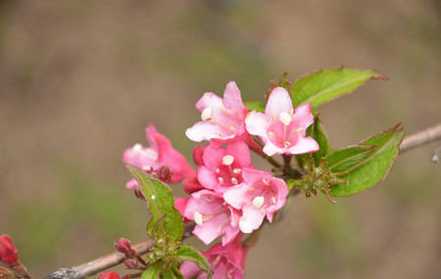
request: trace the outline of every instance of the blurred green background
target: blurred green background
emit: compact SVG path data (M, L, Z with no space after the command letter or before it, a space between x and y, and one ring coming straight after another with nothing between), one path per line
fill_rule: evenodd
M210 90L222 93L226 81L237 80L245 99L261 99L271 80L287 70L291 78L325 67L344 66L375 69L389 77L390 81L372 81L355 94L323 107L321 114L334 146L354 143L401 121L409 133L441 121L441 5L439 0L414 0L258 1L211 0L199 1L48 1L0 0L0 233L11 233L19 247L23 259L37 279L59 267L79 264L111 251L113 241L120 236L142 241L147 216L145 206L123 187L129 175L121 163L122 150L136 142L144 142L144 126L153 122L188 157L193 143L184 137L184 130L199 118L193 104L203 92ZM265 230L257 246L249 253L246 278L438 278L441 271L441 166L432 164L430 158L436 144L410 152L400 157L387 180L376 188L332 205L324 199L299 197L289 203L284 220Z

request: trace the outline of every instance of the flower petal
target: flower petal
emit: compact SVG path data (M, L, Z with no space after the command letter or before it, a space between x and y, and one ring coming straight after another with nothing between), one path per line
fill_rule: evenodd
M245 142L241 141L237 141L228 145L226 149L226 154L232 155L237 163L242 167L246 167L251 166L251 156L250 151L247 144Z
M281 154L285 153L285 150L274 145L271 141L267 141L264 146L263 151L266 155L271 156L275 155L276 154Z
M225 134L221 127L213 123L212 123L205 121L201 121L196 123L192 126L192 127L186 130L186 136L191 140L196 142L200 142L206 140L215 139L213 138L222 139L228 139L234 137L234 135L225 135Z
M243 205L247 202L246 199L246 194L250 187L249 185L243 183L236 186L231 187L226 190L223 196L225 201L233 207L237 209L241 209Z
M296 108L294 113L293 116L293 122L296 123L296 126L305 130L314 122L314 117L312 113L312 109L310 104L306 104L300 106Z
M214 172L203 166L198 168L198 174L197 172L198 178L198 180L203 187L210 189L215 189L219 182L218 181Z
M222 107L223 107L223 103L222 98L211 92L207 92L200 98L196 104L196 108L201 112L205 109L209 107L213 110L217 110Z
M260 136L262 137L266 137L267 131L270 121L266 115L262 113L253 111L253 112L248 113L248 114L245 120L246 126L247 131L252 135Z
M206 221L200 225L197 225L193 231L193 235L194 234L202 241L207 245L209 244L222 234L225 226L228 222L228 216L225 214L219 214L209 219L211 220Z
M259 228L262 223L265 216L265 212L262 210L258 209L253 206L248 206L243 209L243 214L239 222L239 226L241 231L244 233L250 233Z
M295 155L296 154L300 154L314 152L318 150L319 150L319 146L315 140L313 138L309 137L300 137L295 145L289 148L288 153Z
M266 103L265 114L266 114L270 116L274 119L278 119L280 115L282 112L286 112L291 114L293 112L293 108L291 99L289 94L286 89L285 89L281 87L277 87L272 90L272 91L269 97L267 104Z
M241 110L245 108L245 107L242 101L241 94L241 93L237 85L234 81L231 81L227 83L224 93L224 96L223 103L226 108L237 111L237 110Z

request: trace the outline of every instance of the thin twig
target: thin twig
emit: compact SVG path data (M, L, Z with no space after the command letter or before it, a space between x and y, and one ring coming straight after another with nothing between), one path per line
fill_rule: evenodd
M122 263L126 259L124 255L118 252L115 252L84 264L70 268L62 268L48 275L46 279L82 279L93 275ZM400 147L400 152L403 153L410 150L441 139L441 124L437 125L408 136L404 139ZM133 245L138 255L145 255L153 245L153 240L148 240L135 245ZM192 226L187 226L184 238L188 238L191 234ZM283 167L277 161L273 162L270 159L270 163L278 167Z
M441 124L439 124L434 126L413 134L406 137L401 144L400 148L400 152L403 153L410 150L435 141L440 140L441 140Z

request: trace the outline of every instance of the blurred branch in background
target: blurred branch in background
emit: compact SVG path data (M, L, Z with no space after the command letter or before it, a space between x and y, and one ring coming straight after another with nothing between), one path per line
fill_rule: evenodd
M62 268L48 275L46 279L80 279L88 277L120 264L124 261L125 257L122 253L117 252L110 254L72 268ZM401 154L408 151L425 145L441 139L441 124L439 124L434 126L407 136L403 141L400 147ZM153 244L152 240L147 240L137 244L134 247L138 255L146 254L149 251ZM185 237L189 237L193 227L187 225ZM434 157L437 156L438 149L436 149Z

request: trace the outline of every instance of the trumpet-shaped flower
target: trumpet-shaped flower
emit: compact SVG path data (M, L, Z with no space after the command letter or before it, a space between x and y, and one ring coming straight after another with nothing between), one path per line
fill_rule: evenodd
M247 112L247 110L243 103L240 91L235 82L231 81L226 86L223 99L211 92L208 92L203 95L196 104L196 108L201 112L201 121L196 123L190 128L186 132L187 137L193 141L198 142L215 139L224 140L229 140L242 135L246 132L244 122Z
M281 179L272 176L272 174L267 172L253 169L245 169L243 173L244 182L227 190L224 194L225 201L233 207L239 210L242 210L242 216L240 217L239 224L240 230L244 233L250 233L260 227L265 217L271 222L273 218L274 213L284 206L286 202L288 194L288 189L286 183Z
M244 276L244 269L247 250L241 243L240 236L238 236L231 242L225 246L217 244L204 253L203 253L211 265L213 273L213 279L242 279ZM200 269L195 263L187 261L181 265L180 270L185 279L195 278L200 279L207 279L207 274Z
M206 146L197 162L199 165L197 173L198 180L203 187L214 190L218 192L222 192L232 186L240 184L243 180L242 175L242 169L252 167L250 150L245 142L241 141L237 141L224 145L218 144L213 142Z
M196 225L193 231L193 233L207 245L217 238L222 236L222 243L225 245L231 241L239 232L238 222L240 215L239 211L227 205L224 201L222 195L209 190L202 190L192 194L190 198L186 202L180 199L176 206L186 219L194 221Z
M140 144L136 144L132 147L126 150L123 155L123 162L127 164L153 174L165 182L170 183L177 183L185 179L190 179L195 176L195 174L183 155L174 149L169 139L158 132L154 126L149 126L146 130L146 137L150 143L150 147L144 147ZM132 189L138 189L138 184L136 180L132 179L127 184L127 188Z
M265 113L255 112L250 112L246 119L246 130L252 135L260 137L265 144L263 152L270 156L277 154L302 154L317 151L319 147L316 141L312 138L306 136L306 129L313 123L314 119L312 114L310 105L301 105L294 110L289 93L283 87L277 87L272 90L265 108Z

